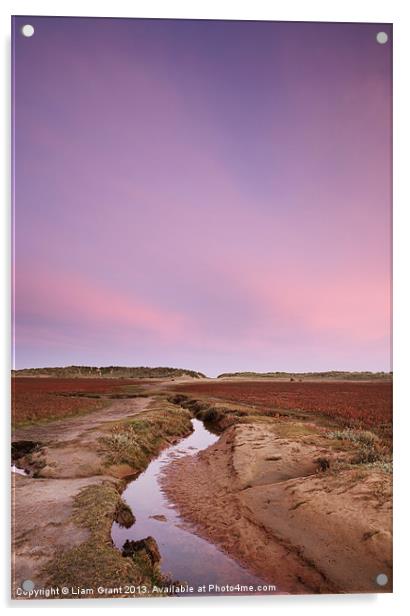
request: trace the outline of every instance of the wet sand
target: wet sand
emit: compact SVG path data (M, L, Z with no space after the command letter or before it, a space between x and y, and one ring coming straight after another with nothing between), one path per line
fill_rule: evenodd
M108 476L100 452L99 438L104 434L104 429L114 421L125 420L143 411L150 400L139 398L131 400L119 400L112 403L106 409L78 417L67 418L63 420L21 428L14 431L13 441L26 440L40 442L45 445L38 453L36 462L39 466L38 475L35 479L27 475L12 473L12 553L13 557L12 580L12 588L19 586L28 578L41 587L46 583L43 568L49 561L55 551L61 551L80 544L88 538L88 531L77 526L71 521L73 499L82 488L107 481L116 482L113 476Z
M391 479L377 470L362 475L356 468L334 472L318 472L317 458L326 454L331 461L337 455L327 449L320 438L290 439L280 437L270 425L244 424L227 429L215 445L196 455L175 460L167 468L163 478L163 487L170 499L175 503L186 522L194 525L198 534L214 542L257 574L274 583L284 591L292 593L367 592L391 591L392 565L391 543ZM385 573L390 580L384 588L377 585L376 576Z
M189 436L164 450L156 459L152 460L147 468L138 478L129 482L121 497L129 505L135 517L135 523L127 528L114 521L112 529L112 538L117 548L121 550L126 540L139 540L149 536L155 537L161 556L161 571L172 579L181 581L195 589L205 585L208 590L213 585L235 586L239 584L256 587L264 584L264 580L256 577L224 553L214 544L200 537L183 523L175 506L168 499L161 488L161 478L164 471L173 460L193 455L207 448L219 439L216 435L208 431L201 421L192 419L193 431ZM201 595L215 593L201 590Z

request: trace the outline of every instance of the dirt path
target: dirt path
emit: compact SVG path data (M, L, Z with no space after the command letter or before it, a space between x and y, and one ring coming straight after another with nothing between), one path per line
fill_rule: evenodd
M343 458L343 454L330 452L320 437L286 438L275 432L273 426L244 424L228 429L214 446L196 456L183 458L172 463L166 471L163 481L164 490L190 524L194 523L199 534L216 543L260 576L277 585L280 590L291 593L366 592L391 591L392 560L391 547L391 479L380 471L366 472L354 469L322 472L318 469L318 459L325 455L332 466L334 460ZM376 576L381 573L388 575L389 583L383 588L376 586Z
M85 415L72 417L57 421L20 428L14 430L12 440L36 440L44 442L55 440L60 442L74 439L87 432L92 431L101 426L105 423L123 419L134 415L145 409L150 398L133 398L110 401L107 407Z
M113 401L107 408L90 414L45 424L16 429L12 441L26 440L39 442L45 446L34 457L34 462L37 466L37 479L12 473L12 501L14 510L12 532L13 576L13 587L19 586L25 580L29 579L40 586L44 583L44 575L41 570L56 550L69 548L78 545L87 539L88 530L80 529L71 522L72 506L73 497L85 486L106 481L116 482L115 478L107 473L100 450L99 439L113 422L125 420L145 410L151 398L135 398Z

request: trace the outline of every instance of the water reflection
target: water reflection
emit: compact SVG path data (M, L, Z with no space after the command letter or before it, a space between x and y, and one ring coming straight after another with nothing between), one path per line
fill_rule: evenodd
M219 438L204 427L202 422L192 419L194 432L185 439L163 451L159 457L150 463L145 472L129 484L123 494L123 498L131 508L137 521L128 529L114 523L112 529L112 537L116 546L121 549L126 540L137 540L151 535L156 539L162 558L161 566L163 573L169 574L172 579L186 582L195 587L206 584L233 585L240 584L255 585L263 582L223 553L211 543L197 536L185 528L181 528L182 521L173 505L162 491L158 480L163 468L173 460L182 456L193 455L213 444Z

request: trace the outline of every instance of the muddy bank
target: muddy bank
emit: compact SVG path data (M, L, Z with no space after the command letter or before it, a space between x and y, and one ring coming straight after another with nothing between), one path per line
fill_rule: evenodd
M164 583L157 562L147 566L140 553L125 557L112 544L110 533L113 520L120 522L124 527L131 526L135 520L131 512L120 497L125 485L124 477L137 475L163 447L192 431L190 415L186 410L171 405L160 398L149 397L136 399L117 400L104 410L79 417L17 429L13 436L13 458L19 467L29 470L30 476L12 474L13 503L12 542L13 565L12 595L24 580L30 580L39 588L51 585L74 587L120 586L126 584Z
M352 452L328 446L326 438L313 426L299 425L286 426L252 423L236 424L227 429L216 444L196 456L176 460L167 468L163 481L163 487L169 498L174 502L187 522L195 524L198 533L214 542L256 573L289 593L366 592L391 591L392 560L391 547L391 476L379 470L344 464ZM390 582L382 588L376 584L376 576L385 572Z
M119 550L128 551L129 544L148 536L154 537L158 545L161 558L161 570L175 580L180 580L193 589L190 594L217 594L216 590L208 590L213 586L222 584L234 587L239 584L253 587L264 586L264 581L245 569L210 542L203 539L183 526L183 521L174 505L167 499L161 488L161 478L165 468L174 460L186 456L193 456L200 451L204 450L217 441L218 436L208 431L202 422L192 418L193 431L190 435L163 450L157 458L153 459L143 473L137 478L129 482L122 496L135 516L135 523L127 528L114 522L112 530L113 541Z
M298 411L275 411L273 416L259 416L256 409L246 404L211 400L195 400L169 393L169 383L146 390L147 398L131 398L112 401L109 407L88 415L16 429L13 456L18 466L29 470L32 477L13 474L14 504L13 548L15 561L13 587L30 578L38 587L50 583L62 585L99 585L151 583L163 581L160 564L141 552L140 544L125 559L111 541L112 520L117 520L123 527L133 528L133 514L122 502L125 479L136 477L166 448L192 433L192 415L217 429L221 436L219 442L197 455L182 456L170 465L163 482L169 500L177 505L178 525L188 523L182 530L196 533L234 558L257 577L277 586L280 591L296 593L354 592L390 590L391 586L376 588L373 578L383 572L391 579L391 478L377 466L349 465L353 458L377 460L379 443L368 433L329 438L329 421L314 425L312 417ZM141 541L151 536L158 540L161 554L161 534L173 517L157 509L148 512L145 522L153 528L136 538ZM365 442L359 456L357 446L363 436ZM135 523L141 522L140 512Z

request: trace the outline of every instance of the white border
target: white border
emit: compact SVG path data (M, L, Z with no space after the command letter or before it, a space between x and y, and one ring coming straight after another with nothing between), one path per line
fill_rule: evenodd
M410 58L408 2L396 0L341 0L337 2L322 0L247 0L213 0L193 2L178 0L148 1L116 0L109 1L67 0L5 1L1 5L2 50L4 57L0 65L2 92L1 135L5 135L0 152L4 207L0 209L2 240L0 279L3 300L1 304L1 340L5 341L1 356L1 381L3 425L5 437L3 461L5 477L9 477L8 466L9 426L7 413L9 406L9 350L10 332L9 319L10 209L10 171L9 158L10 136L9 70L10 54L10 15L78 15L87 16L289 20L294 21L344 21L393 22L394 26L394 322L395 326L394 339L395 489L395 590L393 595L364 595L287 597L178 599L121 601L111 600L68 602L69 609L80 613L86 610L110 607L155 613L159 610L172 613L229 609L242 613L257 609L264 613L283 611L290 614L298 612L305 615L358 613L384 614L393 608L395 614L403 614L405 602L410 603L406 593L410 568L408 549L408 495L405 489L409 483L408 455L410 432L409 332L410 298L408 281L410 264L410 218L409 171L408 167L410 99L408 73L408 58ZM9 609L29 609L37 611L46 608L67 607L67 602L28 602L11 604L8 599L9 587L8 545L9 539L9 514L2 506L4 548L2 552L2 603ZM4 482L5 486L3 503L8 501L8 484Z

